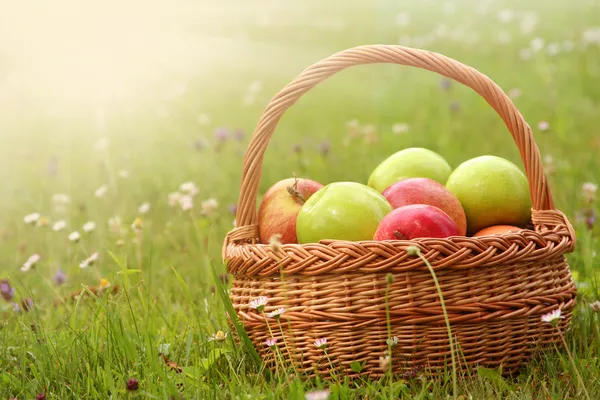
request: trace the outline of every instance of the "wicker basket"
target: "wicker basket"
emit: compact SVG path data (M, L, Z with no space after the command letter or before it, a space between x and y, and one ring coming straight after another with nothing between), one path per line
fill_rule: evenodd
M312 375L316 372L327 374L332 368L342 375L356 375L349 366L356 361L363 364L362 375L381 376L380 358L388 354L388 332L385 295L388 288L391 335L398 338L391 357L393 372L401 374L423 369L435 374L450 366L450 352L448 335L439 297L431 274L421 258L407 253L408 246L417 246L433 267L440 283L457 348L459 369L472 371L478 366L493 368L501 366L504 373L515 372L540 347L558 340L557 329L540 321L541 314L560 308L564 317L558 327L564 331L568 327L576 300L576 289L564 254L573 250L575 243L574 230L564 214L555 209L535 141L530 128L512 102L496 84L477 70L437 53L394 45L368 45L342 51L312 65L286 86L271 100L257 126L245 155L235 228L225 238L223 255L234 278L230 296L237 314L262 358L268 362L273 360L272 350L264 343L272 330L283 357L298 370ZM533 208L531 229L498 236L386 241L323 241L312 244L285 244L280 249L258 243L256 203L263 156L271 136L284 112L312 87L339 71L351 66L372 63L393 63L426 69L455 80L471 88L484 98L502 118L520 150L530 188ZM249 307L250 300L265 295L269 300L264 312L286 307L279 323ZM326 354L313 343L320 338L327 338ZM393 282L389 287L385 277L393 273Z

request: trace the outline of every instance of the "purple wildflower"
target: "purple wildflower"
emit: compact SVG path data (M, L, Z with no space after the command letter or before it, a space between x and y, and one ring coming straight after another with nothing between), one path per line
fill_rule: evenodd
M459 112L461 107L460 102L456 101L453 101L449 106L451 112L455 113Z
M61 285L65 283L67 277L65 273L65 272L60 269L55 273L54 280L55 284L60 286Z
M446 91L450 90L452 86L452 82L450 79L446 78L442 78L442 79L440 82L440 86L442 90Z
M10 283L7 279L4 279L0 280L0 294L4 299L6 301L10 301L14 296L15 291L13 287L11 287Z
M243 130L239 129L234 132L233 136L236 141L242 141L245 137L245 133Z
M217 128L214 133L216 141L222 142L226 141L229 137L230 134L228 129L224 128Z
M228 209L231 214L235 215L237 212L237 204L232 204L228 206Z
M596 214L594 209L591 209L589 213L588 211L586 218L585 219L586 227L590 230L592 230L594 226L596 219Z
M29 311L34 307L34 303L32 298L27 298L22 300L21 299L20 305L22 310L25 311Z
M318 147L318 149L322 156L325 157L328 155L331 149L331 145L330 145L329 141L323 141Z

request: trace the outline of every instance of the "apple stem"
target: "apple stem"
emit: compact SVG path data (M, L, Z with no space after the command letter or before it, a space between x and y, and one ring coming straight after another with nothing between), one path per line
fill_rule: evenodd
M394 234L398 239L402 240L406 240L406 237L402 235L399 231L395 231Z
M302 202L302 205L306 201L302 195L297 189L298 180L296 177L296 179L293 186L291 186L287 187L288 192L293 196L298 199Z

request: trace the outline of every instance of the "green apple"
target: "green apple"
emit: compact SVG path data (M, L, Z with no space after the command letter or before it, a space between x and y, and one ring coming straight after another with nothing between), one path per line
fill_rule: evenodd
M526 177L516 165L505 159L499 157L486 155L466 161L458 166L451 174L446 184L447 189L456 196L463 206L467 219L468 232L472 234L484 228L495 225L512 225L522 227L526 225L531 215L531 203L529 187Z
M346 240L350 241L371 240L381 220L391 211L392 207L385 197L375 190L365 185L354 182L336 182L323 187L311 196L304 204L298 214L296 224L298 243L315 243L325 239Z
M428 178L443 184L445 184L452 170L450 166L445 159L438 154L430 150L423 148L409 148L397 152L386 159L377 166L373 171L368 181L368 185L381 193L387 188L395 182L409 178Z

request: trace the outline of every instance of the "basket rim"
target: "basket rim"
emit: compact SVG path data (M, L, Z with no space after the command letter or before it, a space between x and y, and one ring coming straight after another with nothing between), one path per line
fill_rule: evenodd
M224 242L224 256L227 262L227 271L235 275L256 276L303 275L320 275L335 272L340 274L348 272L377 273L410 271L416 269L425 268L426 264L422 258L408 251L409 246L416 246L422 255L436 270L445 269L466 269L508 264L541 262L563 256L575 248L575 236L573 228L565 215L556 209L533 212L534 229L522 229L516 232L478 237L456 236L445 238L422 238L411 240L393 240L385 241L367 240L363 241L325 240L317 243L272 245L259 243L255 240L242 242L233 240Z

